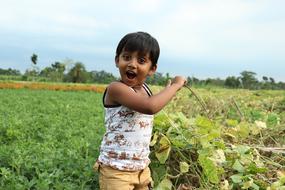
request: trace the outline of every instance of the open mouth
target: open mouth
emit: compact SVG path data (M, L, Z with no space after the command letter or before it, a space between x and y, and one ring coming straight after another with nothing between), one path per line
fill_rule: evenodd
M134 79L137 75L135 72L131 71L127 71L126 74L129 79Z

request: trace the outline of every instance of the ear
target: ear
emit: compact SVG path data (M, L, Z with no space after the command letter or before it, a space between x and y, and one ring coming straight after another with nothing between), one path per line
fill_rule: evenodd
M155 65L151 67L148 73L148 76L152 76L156 71L157 67L157 65Z
M115 63L117 68L118 68L119 60L118 56L116 56L115 59Z

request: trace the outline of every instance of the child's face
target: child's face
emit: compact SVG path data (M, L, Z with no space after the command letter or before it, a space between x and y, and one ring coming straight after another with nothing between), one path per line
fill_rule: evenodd
M149 57L149 53L145 55L141 54L138 52L131 52L123 51L116 59L116 65L119 69L121 77L121 80L127 85L132 87L137 86L141 86L144 82L146 80L147 76L151 76L156 70L156 66L152 66L152 63Z

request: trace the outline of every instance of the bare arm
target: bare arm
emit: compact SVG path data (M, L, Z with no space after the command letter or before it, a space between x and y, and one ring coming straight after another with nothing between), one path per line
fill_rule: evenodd
M147 97L137 93L124 84L119 82L112 83L108 88L107 95L109 99L110 100L115 104L120 104L125 106L136 111L147 114L154 114L160 111L175 95L178 90L185 84L186 80L184 77L180 77L178 76L173 79L171 84L168 85L162 90L157 94L150 97Z

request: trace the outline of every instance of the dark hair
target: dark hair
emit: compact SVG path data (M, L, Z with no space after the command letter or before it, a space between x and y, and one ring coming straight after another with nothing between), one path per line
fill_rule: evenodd
M149 53L151 62L152 62L152 66L156 65L159 57L160 51L159 45L156 39L154 38L149 34L145 32L136 32L134 33L130 33L124 36L120 41L117 47L116 52L116 58L118 58L122 51L134 52L137 51L141 53L145 54Z

